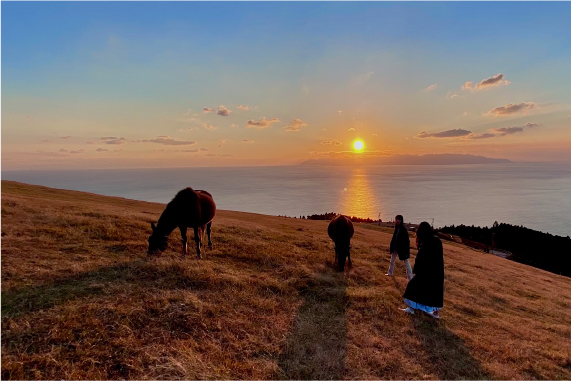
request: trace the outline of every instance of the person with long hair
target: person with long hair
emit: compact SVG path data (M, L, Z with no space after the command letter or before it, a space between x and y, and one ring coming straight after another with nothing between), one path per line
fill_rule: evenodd
M395 229L391 240L390 247L391 259L388 271L385 275L389 276L393 275L396 260L397 256L404 263L408 280L410 281L413 275L411 266L409 262L410 254L410 241L407 230L404 225L404 220L402 215L397 215L395 218Z
M419 226L416 232L418 244L418 251L413 270L414 276L409 282L403 296L407 307L402 310L410 314L414 314L415 310L420 310L435 318L439 318L439 311L443 307L444 285L444 271L443 250L442 243L439 238L434 236L432 228L428 222L422 222Z

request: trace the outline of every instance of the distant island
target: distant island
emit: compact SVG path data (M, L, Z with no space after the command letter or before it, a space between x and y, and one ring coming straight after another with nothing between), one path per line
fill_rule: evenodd
M325 159L311 159L303 162L299 165L335 166L366 165L450 165L473 164L485 164L512 163L507 159L501 159L489 158L481 156L464 154L428 154L426 155L401 155L374 157L361 157Z

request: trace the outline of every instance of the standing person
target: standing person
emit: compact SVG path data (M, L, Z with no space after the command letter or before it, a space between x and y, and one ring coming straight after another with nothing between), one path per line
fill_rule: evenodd
M442 243L439 238L435 237L432 229L428 222L422 222L419 226L417 231L418 249L413 271L415 275L409 282L403 296L404 300L408 307L402 310L413 315L415 310L421 310L435 318L439 318L439 311L443 306L444 284L444 273L443 250Z
M409 262L410 254L410 242L407 230L404 225L403 215L397 215L395 218L395 229L391 240L390 247L391 259L388 271L385 275L389 276L393 275L395 263L397 256L405 265L407 277L409 281L412 279L412 270Z

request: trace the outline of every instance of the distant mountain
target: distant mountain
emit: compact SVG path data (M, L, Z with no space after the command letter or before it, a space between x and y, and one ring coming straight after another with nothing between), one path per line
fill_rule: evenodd
M302 162L300 165L338 166L365 165L449 165L472 164L483 164L512 163L507 159L501 159L489 158L481 156L457 154L428 154L426 155L400 155L376 157L361 157L330 159L313 159Z

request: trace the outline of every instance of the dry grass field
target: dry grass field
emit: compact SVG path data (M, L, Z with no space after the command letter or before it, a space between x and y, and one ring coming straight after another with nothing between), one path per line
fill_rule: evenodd
M1 354L2 379L523 379L571 379L571 279L445 242L445 303L440 321L419 313L409 316L400 311L406 281L403 263L397 263L395 277L384 277L390 257L387 252L392 231L374 226L356 224L352 247L353 268L340 275L332 270L333 245L327 236L327 222L268 216L220 210L213 223L214 249L205 251L202 259L180 257L180 236L177 230L170 237L168 250L159 257L146 256L150 222L157 220L165 205L39 187L2 181L1 244L2 313Z

